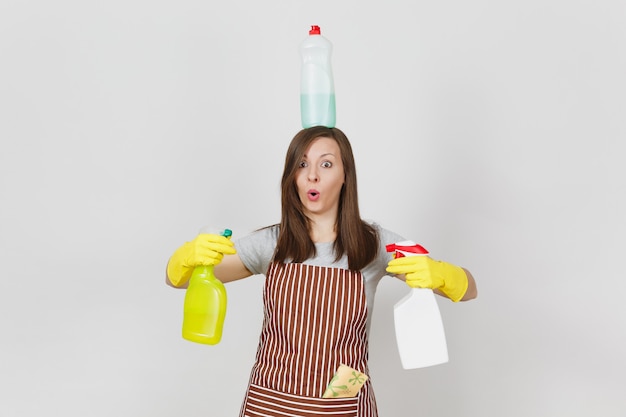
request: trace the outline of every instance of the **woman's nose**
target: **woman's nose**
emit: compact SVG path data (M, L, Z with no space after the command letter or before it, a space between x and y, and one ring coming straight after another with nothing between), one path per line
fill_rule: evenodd
M320 181L319 180L319 178L317 170L315 167L311 167L308 172L308 177L309 181L314 182Z

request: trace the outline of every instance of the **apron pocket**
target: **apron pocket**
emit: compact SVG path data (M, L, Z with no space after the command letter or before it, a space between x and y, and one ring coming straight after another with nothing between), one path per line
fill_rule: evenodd
M348 398L320 398L306 397L290 394L283 393L256 385L250 384L244 410L242 414L244 417L279 416L302 417L330 416L337 417L358 417L358 397Z

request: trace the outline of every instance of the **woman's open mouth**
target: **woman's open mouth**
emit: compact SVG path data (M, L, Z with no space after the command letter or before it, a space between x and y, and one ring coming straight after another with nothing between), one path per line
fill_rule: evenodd
M310 201L316 201L319 199L320 193L316 190L310 190L307 192L307 196Z

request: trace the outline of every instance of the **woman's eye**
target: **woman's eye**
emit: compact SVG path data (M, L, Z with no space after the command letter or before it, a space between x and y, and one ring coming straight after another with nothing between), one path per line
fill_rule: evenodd
M320 165L325 168L329 168L332 167L332 163L328 161L325 161Z
M300 168L304 168L307 167L307 162L305 161L301 161L299 165Z

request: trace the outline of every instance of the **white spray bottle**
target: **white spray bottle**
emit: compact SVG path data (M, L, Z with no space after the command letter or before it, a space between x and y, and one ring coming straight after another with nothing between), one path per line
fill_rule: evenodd
M448 354L444 328L436 297L431 289L423 288L411 288L409 293L394 305L394 320L397 344L403 369L413 369L436 365L448 362ZM409 256L426 256L429 252L421 246L411 241L405 241L385 246L388 252L395 252L395 258Z

